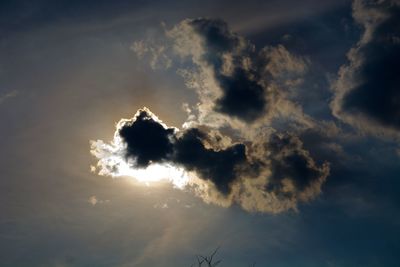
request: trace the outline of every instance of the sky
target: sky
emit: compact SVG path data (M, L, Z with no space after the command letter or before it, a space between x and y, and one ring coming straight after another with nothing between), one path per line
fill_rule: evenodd
M396 0L344 0L328 1L306 0L230 1L226 0L104 1L80 1L19 0L0 2L0 217L0 266L58 266L172 267L197 265L196 256L209 256L219 247L214 260L222 260L218 266L303 267L394 267L399 265L400 235L400 41L400 2Z

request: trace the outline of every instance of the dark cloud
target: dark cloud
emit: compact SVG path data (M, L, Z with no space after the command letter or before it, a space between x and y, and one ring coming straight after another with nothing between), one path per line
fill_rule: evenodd
M308 72L309 58L291 54L283 45L269 46L258 49L248 40L232 31L224 21L216 19L200 18L197 19L185 19L170 29L164 28L165 32L164 39L160 40L150 37L133 43L132 49L139 58L148 58L153 69L163 65L166 69L174 66L178 67L178 73L182 75L188 87L195 89L199 99L199 103L191 108L199 115L192 121L196 124L219 125L240 122L248 125L266 121L283 114L287 115L295 113L297 117L301 112L287 95L303 82L303 76ZM277 102L281 102L279 108Z
M153 163L169 162L183 167L188 171L194 171L203 179L210 180L222 194L226 194L230 192L230 185L238 176L237 169L241 164L246 162L246 147L242 144L235 144L225 149L217 150L210 148L206 148L204 142L208 137L206 133L194 128L186 130L178 134L175 128L169 128L156 119L152 113L146 109L140 109L133 120L126 121L119 130L119 134L123 141L126 145L125 149L127 160L136 167L143 168L148 166Z
M277 195L282 197L298 197L304 200L315 197L319 193L321 185L325 180L329 173L329 165L326 163L319 167L311 157L308 151L304 149L301 140L297 137L291 134L286 133L284 134L275 134L271 136L270 141L265 145L270 154L271 173L272 173L269 184L267 186L267 190L276 192Z
M253 52L254 47L243 39L230 31L226 23L220 20L213 20L201 18L192 20L188 23L193 27L194 31L204 39L205 45L205 52L203 56L204 60L214 69L215 78L223 92L222 96L216 100L215 107L216 111L247 121L253 121L264 114L267 102L265 97L266 89L260 82L260 78L257 70L251 68L243 62L247 57L250 61L257 55Z
M329 173L329 166L325 163L319 166L314 161L297 136L287 133L277 133L252 141L232 143L229 137L225 136L214 130L205 131L199 128L190 128L179 131L164 124L148 108L138 110L134 118L127 120L121 120L118 124L114 144L120 144L115 148L106 145L102 142L92 145L92 153L101 160L98 165L102 174L113 175L120 175L119 165L122 159L131 168L145 169L155 164L167 164L182 168L187 172L195 173L200 180L211 185L207 192L200 192L201 197L213 202L227 201L228 204L239 203L247 210L277 212L291 208L296 208L297 203L310 200L319 194L322 185ZM123 154L117 162L114 157ZM276 202L275 206L271 206L271 202Z
M140 167L145 167L154 162L161 162L169 158L173 151L173 140L175 137L175 128L167 128L158 122L154 120L152 116L145 110L140 110L134 121L127 122L119 131L119 134L126 144L126 156L129 157L134 158L134 162Z
M354 5L354 17L364 27L365 31L360 41L349 53L350 64L342 67L336 86L337 93L333 105L334 114L340 118L352 124L371 131L390 129L399 132L400 128L400 70L399 66L400 58L400 1L356 1Z
M264 89L255 81L249 78L245 70L241 69L236 69L232 75L233 76L217 75L217 79L220 83L221 87L225 89L224 95L216 101L216 110L222 113L228 114L248 121L252 121L261 116L264 111L266 103L264 96Z
M329 165L321 161L316 163L295 133L282 133L271 126L271 117L285 116L309 127L315 126L315 122L303 114L301 108L286 98L287 88L297 86L301 81L301 77L308 69L309 60L299 56L293 56L282 44L275 47L267 46L258 50L247 40L231 31L226 23L220 20L200 18L183 20L171 29L165 31L166 41L161 44L139 41L134 43L133 50L140 57L150 54L150 65L155 64L164 58L172 59L177 56L182 59L180 72L189 86L196 90L199 100L194 106L184 105L189 115L181 131L163 124L150 110L145 108L138 111L134 118L127 120L121 120L118 124L114 144L109 146L101 141L92 143L92 153L99 158L98 165L102 174L117 176L125 174L126 164L131 168L145 169L155 164L163 164L183 169L186 174L195 174L195 178L182 184L171 179L172 183L194 188L194 192L206 201L226 206L236 203L246 210L261 212L279 212L290 209L296 209L298 203L308 201L320 194L321 187L329 173ZM122 140L121 144L115 140ZM121 159L121 153L125 158Z
M190 129L183 134L178 140L175 147L175 154L174 158L175 162L184 166L188 170L195 170L200 176L210 180L215 184L216 188L224 194L229 193L231 184L238 176L240 164L247 163L246 152L246 147L242 144L236 144L222 150L207 149L203 144L203 140L206 139L206 134L197 129Z

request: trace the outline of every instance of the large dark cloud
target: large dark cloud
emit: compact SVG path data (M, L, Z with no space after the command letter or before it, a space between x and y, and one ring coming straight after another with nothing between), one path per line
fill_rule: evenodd
M325 163L319 166L304 148L300 139L292 133L275 133L256 140L243 142L232 142L230 138L214 130L205 131L199 128L190 128L179 131L162 123L149 109L145 108L139 110L133 119L120 121L117 126L116 138L122 141L116 149L106 146L101 142L96 144L92 151L99 159L102 174L119 175L120 162L111 160L115 155L119 155L118 149L123 155L122 159L132 168L145 169L155 164L168 164L182 168L187 172L194 172L199 179L211 185L210 191L201 192L203 198L213 202L226 201L230 204L239 202L246 210L277 212L296 207L297 203L310 200L319 194L322 185L329 173L329 166Z
M146 108L140 109L132 120L122 120L118 123L114 143L110 146L101 141L92 144L92 152L99 160L100 174L118 176L126 174L135 175L126 171L126 164L135 169L146 169L155 164L177 167L190 175L196 174L184 183L206 201L226 206L238 204L247 211L268 212L279 212L290 209L296 209L298 203L308 201L319 195L321 187L329 173L329 165L313 159L296 133L286 133L272 128L270 119L278 114L291 114L290 118L310 127L315 123L303 114L300 108L285 98L285 87L296 86L300 75L307 71L308 60L298 56L294 56L281 45L275 47L267 46L258 50L246 39L230 31L227 24L220 20L200 18L183 20L171 29L165 31L166 42L160 45L151 44L149 49L143 41L135 42L132 49L141 57L150 52L153 62L168 58L177 57L181 59L179 73L183 75L188 86L195 89L199 99L196 105L185 104L189 116L182 129L171 128L164 124ZM164 54L167 50L171 55Z
M400 1L356 1L354 5L354 15L356 19L365 28L365 32L358 44L350 51L349 56L350 64L342 67L336 87L337 93L333 105L334 114L350 123L372 131L379 129L389 129L400 132L400 69L399 65L400 59Z
M255 56L253 46L235 34L230 31L226 23L220 20L213 20L201 18L192 20L188 23L193 27L195 32L204 38L206 51L203 56L205 61L213 67L215 78L224 94L216 101L215 109L220 112L248 121L253 121L264 114L267 103L265 96L267 90L259 83L259 75L256 70L245 65L243 61L247 56L250 59ZM225 62L224 56L230 56L230 62ZM228 72L224 71L224 67L232 69ZM229 64L229 66L224 65Z
M175 128L170 128L157 121L154 116L146 109L139 110L134 120L128 121L119 129L119 134L126 145L125 155L130 162L135 167L144 168L153 163L158 163L169 162L183 167L189 171L195 171L202 178L211 181L221 193L226 194L230 192L230 185L238 176L237 168L247 161L246 154L246 147L242 144L235 144L225 149L217 150L205 147L204 141L208 138L207 134L195 128L186 130L178 134Z
M127 123L119 130L119 134L126 144L126 156L134 158L136 164L140 167L145 167L154 162L161 162L169 158L173 151L173 140L175 137L175 128L167 128L158 122L154 120L146 110L142 110L138 114L135 120Z
M302 83L302 77L308 70L309 58L291 54L283 45L268 46L258 49L248 40L232 31L224 21L218 19L198 18L196 19L185 19L170 29L165 29L165 38L161 41L150 38L134 42L132 48L139 58L148 57L152 68L163 66L167 68L178 67L178 73L182 75L188 87L195 89L199 99L197 106L192 106L192 110L198 113L194 122L198 124L217 125L230 124L234 121L249 125L275 118L282 114L296 113L295 117L302 112L289 99L287 95L293 88ZM282 104L278 107L278 101Z
M204 146L203 140L207 138L205 133L195 128L188 130L177 140L175 147L175 154L173 158L175 162L184 166L188 170L193 170L200 174L200 176L210 180L215 184L216 188L224 194L229 193L231 184L235 179L239 177L239 168L241 164L247 163L246 152L246 147L242 144L236 144L222 150L217 151L211 148L209 149Z
M254 45L230 30L227 24L221 20L202 18L196 19L188 19L183 21L177 25L169 32L169 36L172 37L178 52L185 56L189 55L193 58L193 62L202 70L211 69L212 83L215 83L220 93L214 101L213 110L226 115L237 118L245 122L250 123L263 116L270 110L274 103L271 98L273 94L268 91L268 82L265 75L262 73L264 65L262 67L259 63L264 63L260 58L261 56L255 49ZM196 44L191 44L192 40L197 38L200 41Z

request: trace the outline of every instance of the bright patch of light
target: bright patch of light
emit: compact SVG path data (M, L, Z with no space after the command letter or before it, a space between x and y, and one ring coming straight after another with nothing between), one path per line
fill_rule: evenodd
M169 164L154 164L150 165L146 168L133 168L126 164L121 164L115 176L126 176L135 178L137 181L142 182L148 185L155 182L167 181L173 184L174 186L182 189L188 184L189 178L185 171L181 168L176 167Z
M128 120L122 119L116 126L117 130L114 135L114 139L109 143L105 143L103 140L91 141L91 152L95 157L99 159L97 165L98 174L115 177L131 177L138 181L146 184L147 185L153 184L164 181L169 182L178 188L183 189L190 181L190 176L184 169L169 163L158 164L160 163L154 163L145 168L135 168L134 159L127 159L125 156L126 146L117 132ZM155 114L153 119L158 120Z

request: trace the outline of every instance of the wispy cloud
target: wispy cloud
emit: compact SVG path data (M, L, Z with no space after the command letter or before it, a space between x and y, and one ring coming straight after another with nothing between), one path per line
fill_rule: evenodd
M16 90L11 90L13 91L9 91L2 94L0 94L0 104L1 104L7 100L11 98L17 97L16 96L20 93Z
M93 206L95 206L99 204L105 204L110 202L110 200L102 200L97 198L99 197L97 197L94 195L90 197L89 198L87 201L89 203Z

